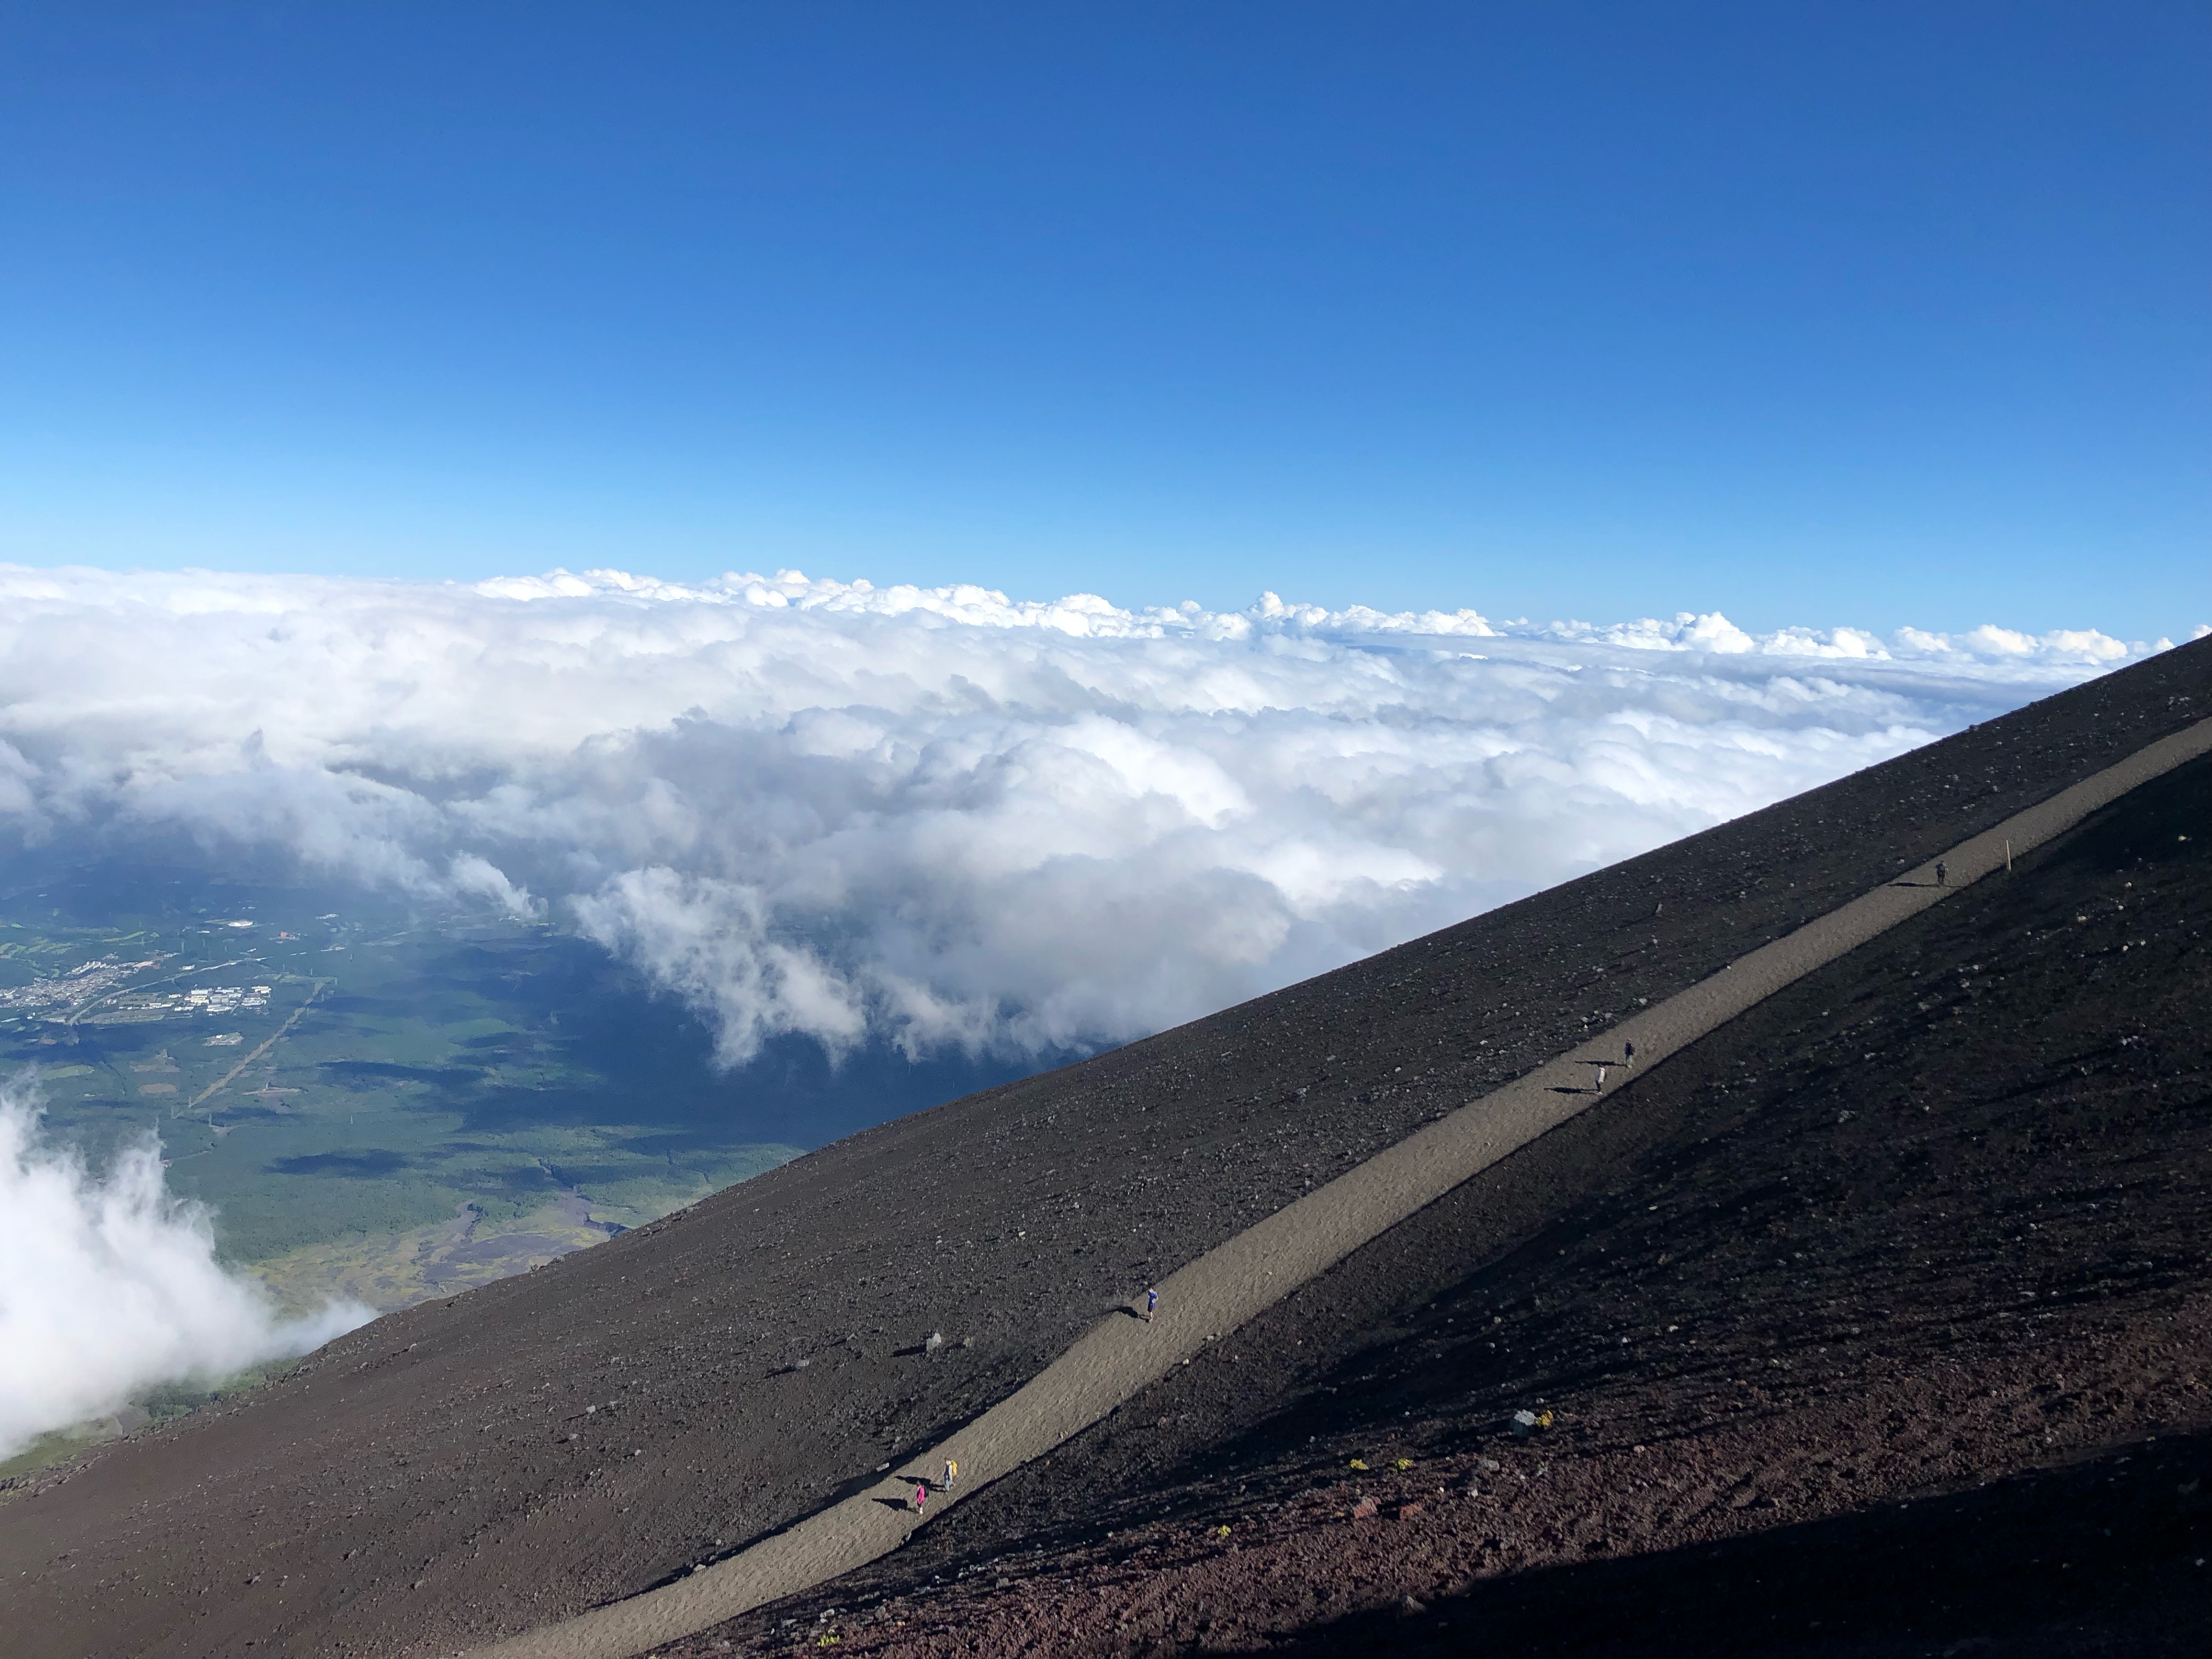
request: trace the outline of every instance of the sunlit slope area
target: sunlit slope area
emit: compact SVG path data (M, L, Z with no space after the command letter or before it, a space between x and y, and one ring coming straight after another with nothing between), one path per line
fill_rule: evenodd
M1088 1062L860 1133L685 1212L533 1273L394 1316L334 1345L254 1400L102 1455L44 1495L0 1505L0 1565L52 1652L226 1653L251 1638L277 1651L438 1652L629 1593L809 1511L879 1464L1006 1395L1118 1298L1440 1112L1953 842L2203 714L2209 648L2191 646L1784 805L1316 980ZM1576 1202L1582 1189L1536 1164L1534 1206Z

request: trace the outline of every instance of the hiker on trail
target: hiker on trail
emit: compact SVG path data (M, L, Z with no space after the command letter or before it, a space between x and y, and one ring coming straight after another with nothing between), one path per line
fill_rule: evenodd
M1597 1063L1595 1066L1595 1091L1601 1091L1604 1085L1606 1074L1608 1068L1605 1063Z
M918 1515L921 1514L925 1509L927 1496L927 1482L918 1481L915 1489L912 1501L915 1512Z
M1146 1322L1151 1322L1159 1301L1159 1295L1157 1288L1149 1288L1146 1293L1145 1311L1143 1316Z
M1635 1059L1636 1048L1632 1041L1625 1041L1623 1066L1625 1069L1632 1069Z
M957 1461L948 1459L945 1463L944 1474L942 1485L945 1490L950 1491L957 1480L958 1473L958 1465Z
M1946 864L1939 860L1935 867L1936 884L1939 887L1948 885L1948 872Z

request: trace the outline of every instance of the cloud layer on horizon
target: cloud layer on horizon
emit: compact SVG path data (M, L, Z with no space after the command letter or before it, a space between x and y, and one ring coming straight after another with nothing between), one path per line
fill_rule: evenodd
M181 834L218 853L276 854L302 873L550 915L623 956L709 1019L726 1060L742 1062L774 1036L1038 1055L1126 1040L1302 977L1833 778L2161 647L2077 630L2033 637L1990 626L1964 635L1801 629L1753 636L1717 614L1607 623L1503 624L1473 613L1333 611L1264 598L1244 612L1122 609L1085 594L1034 604L973 586L926 589L742 574L686 586L608 571L447 584L0 567L0 829L115 852Z

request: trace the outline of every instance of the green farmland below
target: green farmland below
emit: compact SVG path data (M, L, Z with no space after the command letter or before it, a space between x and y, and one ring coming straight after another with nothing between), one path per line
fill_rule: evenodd
M912 1064L886 1053L860 1053L833 1065L813 1047L786 1043L732 1073L715 1070L709 1033L592 944L535 921L417 910L335 891L212 882L181 871L129 875L78 871L0 895L0 1063L12 1075L35 1067L52 1136L79 1147L95 1167L128 1141L158 1136L172 1192L208 1206L225 1257L258 1273L291 1310L346 1293L386 1310L512 1273L651 1219L850 1131L1017 1074L1014 1068Z

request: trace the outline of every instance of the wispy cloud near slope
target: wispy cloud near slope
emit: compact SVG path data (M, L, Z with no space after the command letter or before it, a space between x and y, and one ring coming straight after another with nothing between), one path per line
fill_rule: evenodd
M213 1382L268 1359L307 1351L372 1316L366 1306L335 1304L305 1321L280 1322L259 1288L220 1265L205 1212L171 1198L165 1189L157 1146L150 1139L126 1149L104 1175L94 1176L76 1156L40 1136L35 1083L27 1074L0 1085L0 1459L14 1455L40 1433L115 1411L150 1383L197 1377Z
M747 575L686 587L607 571L447 585L0 568L0 824L125 848L145 835L279 852L310 870L522 910L546 905L702 1011L732 1061L776 1034L1031 1054L1124 1039L1236 1000L1832 778L2157 648L2080 631L2033 637L1989 627L1965 635L1802 629L1753 637L1713 614L1606 625L1495 623L1469 611L1397 615L1260 602L1247 611L1125 611L1090 595L1031 605L973 586L929 590Z

